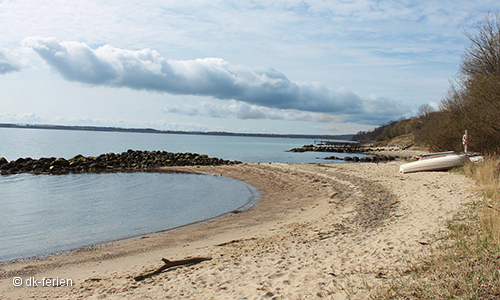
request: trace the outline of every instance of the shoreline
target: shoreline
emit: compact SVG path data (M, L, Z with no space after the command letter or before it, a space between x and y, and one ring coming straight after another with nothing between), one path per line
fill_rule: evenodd
M251 194L247 202L232 210L213 217L170 228L154 231L127 237L113 239L81 246L67 250L58 250L48 253L27 257L5 261L0 261L0 280L7 275L1 273L2 267L17 263L43 261L52 257L71 254L77 252L86 251L93 248L97 248L105 246L109 244L124 242L128 240L139 239L149 236L159 234L163 234L172 231L180 230L187 227L196 226L206 223L229 217L235 214L242 213L256 205L258 203L262 196L259 190L253 186L243 181L237 180L246 187L247 187ZM176 167L162 167L155 170L150 170L147 172L165 173L190 174L199 175L218 176L218 175L205 172L201 172L194 170L181 169Z
M109 244L125 242L128 240L140 239L148 236L167 233L173 231L181 230L188 227L201 225L207 223L230 217L235 214L242 213L250 209L258 203L261 197L260 192L254 187L242 181L247 187L251 191L252 195L247 203L244 204L237 208L217 216L213 217L166 229L144 233L138 235L114 239L109 240L86 245L79 247L67 250L56 251L49 253L7 261L0 261L0 271L2 270L2 266L7 266L12 264L47 260L57 256L66 255L82 251L86 251L93 248L97 248L105 246ZM200 173L189 171L164 170L158 172L171 173L191 174L204 175L210 175L207 173ZM11 277L13 276L5 275L0 272L0 280L6 277Z
M471 181L463 176L446 172L430 172L407 175L398 174L397 169L402 161L380 164L269 164L247 163L239 165L208 167L179 167L183 170L219 174L244 181L256 187L262 194L262 199L247 211L200 225L142 237L36 261L22 262L0 266L1 271L12 275L8 278L0 279L0 297L10 299L24 298L133 297L163 298L167 297L210 298L259 298L271 295L294 299L309 296L332 296L340 299L348 297L361 299L367 295L367 286L375 286L386 278L397 275L398 268L403 268L408 261L425 255L433 241L431 236L444 228L444 220L474 198ZM179 268L158 275L139 283L130 278L161 266L161 257L173 260L207 255L214 259L195 266ZM13 273L23 276L71 278L76 284L72 287L45 288L14 288L10 280Z

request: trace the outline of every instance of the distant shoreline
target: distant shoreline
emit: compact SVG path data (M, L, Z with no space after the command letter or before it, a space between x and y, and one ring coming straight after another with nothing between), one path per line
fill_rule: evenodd
M185 131L163 130L159 130L151 128L133 128L111 127L87 126L78 126L56 125L31 124L0 123L0 128L10 128L33 129L67 130L80 131L90 131L113 132L127 132L144 133L167 134L181 134L202 135L225 136L259 137L284 138L295 138L318 139L328 139L351 140L354 134L334 135L321 135L299 134L277 134L255 133L218 132L214 131L202 132L204 131Z

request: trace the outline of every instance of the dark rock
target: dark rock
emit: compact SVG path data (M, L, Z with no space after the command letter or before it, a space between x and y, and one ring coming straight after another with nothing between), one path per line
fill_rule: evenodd
M3 165L8 163L7 159L3 158L5 157L0 157L0 166L4 166Z
M49 164L51 163L51 159L49 158L45 158L43 157L39 159L38 162L44 164Z
M67 167L70 165L70 162L63 158L56 158L51 164L51 166L58 166L62 168Z
M15 164L12 162L10 162L5 164L1 166L0 165L0 170L8 170Z
M61 167L56 165L51 165L49 168L49 172L52 173L58 173L61 169Z
M60 174L75 173L98 172L135 171L143 171L154 170L159 167L163 166L206 165L227 165L241 163L241 162L230 161L217 158L211 158L206 155L201 155L194 153L171 153L164 151L135 151L130 149L120 154L110 153L102 154L97 157L85 157L80 154L68 160L61 158L41 158L37 160L30 158L20 158L13 162L9 162L4 159L0 159L0 169L2 174L13 174L25 172L30 172L34 174Z
M16 165L21 165L25 163L26 161L26 159L22 158L18 158L15 162Z

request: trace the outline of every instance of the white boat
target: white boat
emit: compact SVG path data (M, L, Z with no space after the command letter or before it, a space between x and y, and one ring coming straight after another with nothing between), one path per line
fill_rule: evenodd
M424 171L430 171L447 170L457 166L461 166L468 160L468 156L465 154L461 154L450 152L444 153L437 153L430 156L426 156L417 161L401 165L399 169L400 173L406 173Z
M417 157L417 160L427 159L432 158L441 157L453 154L458 154L454 151L448 151L446 152L432 153L428 154L424 154L419 157Z

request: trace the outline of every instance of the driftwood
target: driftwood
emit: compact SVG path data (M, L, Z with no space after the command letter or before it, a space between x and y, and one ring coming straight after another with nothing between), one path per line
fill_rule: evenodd
M166 264L156 270L151 272L146 273L135 277L133 278L137 281L141 281L145 279L161 273L162 272L167 269L178 266L190 266L205 261L213 259L210 257L194 257L194 258L172 261L162 257L162 261Z
M231 241L219 244L217 244L215 245L220 247L229 245L242 242L246 241L255 240L257 239L254 237L251 238L247 239L243 239L231 240Z

